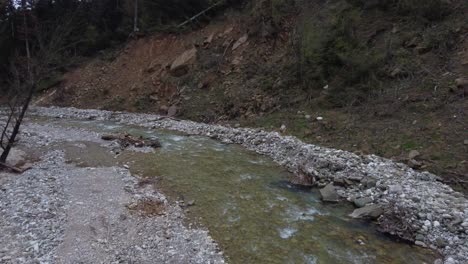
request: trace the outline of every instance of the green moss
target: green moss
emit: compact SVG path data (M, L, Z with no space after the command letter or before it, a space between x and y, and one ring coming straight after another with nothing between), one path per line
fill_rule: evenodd
M415 142L413 141L409 141L403 144L402 145L402 149L406 151L408 151L413 150L418 148L420 146Z
M331 10L328 18L322 23L312 20L305 21L301 27L299 47L300 57L299 63L300 75L305 89L320 89L326 84L332 84L327 97L330 104L338 106L344 106L357 99L362 100L374 89L379 88L379 83L376 77L381 74L380 69L384 64L388 56L385 50L374 50L369 48L367 42L357 37L355 33L361 19L361 10L345 3L341 3Z

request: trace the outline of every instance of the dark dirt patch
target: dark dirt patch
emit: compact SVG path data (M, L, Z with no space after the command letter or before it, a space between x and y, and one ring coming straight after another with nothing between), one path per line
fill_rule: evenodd
M164 203L158 200L145 199L132 204L126 206L132 212L137 213L144 216L153 216L164 215L164 210L165 212L166 207Z

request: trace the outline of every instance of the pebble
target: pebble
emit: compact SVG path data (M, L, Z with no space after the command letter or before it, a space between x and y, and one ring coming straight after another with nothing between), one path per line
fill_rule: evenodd
M326 148L304 143L294 137L282 135L276 132L260 132L254 129L244 128L232 128L178 120L163 119L156 115L129 114L95 110L81 110L73 108L47 108L33 107L32 111L40 115L53 117L61 115L65 118L76 118L85 119L90 116L95 116L97 120L107 120L114 121L129 125L138 125L150 128L161 128L178 131L194 135L215 136L220 140L228 139L233 143L240 144L248 149L268 156L290 171L296 172L300 169L311 174L323 183L333 182L334 177L341 178L350 183L339 192L344 198L366 196L361 181L366 177L371 176L378 180L377 188L371 192L375 203L386 206L392 203L399 208L408 210L419 217L411 220L413 226L417 226L414 233L420 233L425 237L420 241L429 246L435 246L436 237L451 241L458 235L461 242L468 240L466 233L468 225L468 203L465 197L439 181L437 176L427 172L420 172L411 169L406 165L373 155L360 156L344 151ZM461 263L468 258L468 246L458 243L440 250L446 258L453 258L456 263ZM429 229L436 220L440 224L439 228ZM254 144L266 138L265 144ZM317 121L323 120L323 117L316 117ZM431 220L425 218L429 213ZM444 219L453 219L452 223ZM425 225L427 219L431 225ZM450 218L443 216L449 214ZM451 212L458 209L457 213Z
M393 194L396 193L401 193L403 190L401 186L399 185L390 185L388 189L389 193Z
M429 212L426 216L427 219L431 221L433 220L432 214L430 213Z
M121 195L117 198L107 196L101 199L103 208L123 209L105 213L103 225L107 219L113 219L103 233L99 232L88 241L90 250L71 250L69 254L84 261L70 261L70 263L112 263L110 259L116 256L123 259L130 259L136 263L168 263L184 263L186 259L198 263L224 263L223 256L219 255L217 245L206 230L186 227L183 220L183 210L179 206L167 205L165 217L136 217L123 205L119 205L119 199L130 200L129 205L142 199L157 199L165 202L165 197L153 189L142 188L138 187L138 180L122 167L84 168L66 164L63 151L50 150L41 155L42 160L38 162L29 170L13 177L5 172L0 172L0 256L0 263L58 263L57 256L63 256L57 249L64 239L65 232L74 232L67 217L69 208L79 209L90 207L89 203L85 203L80 199L74 199L70 188L72 179L103 173L108 173L116 177L108 177L113 183L122 188L120 194L125 193L125 199ZM39 149L47 143L63 142L64 140L85 141L100 143L100 137L94 133L77 129L68 129L52 125L40 125L30 122L25 122L21 130L32 135L28 139L20 142L20 147ZM167 230L174 239L160 241L159 236L162 230ZM138 230L138 236L127 236L122 230ZM99 221L95 211L91 210L89 219ZM170 246L176 254L172 258L166 250ZM197 249L196 253L184 249L188 247ZM84 237L77 234L77 244ZM99 256L93 254L92 250L99 250ZM184 237L190 237L190 242L185 241ZM136 257L134 250L141 252ZM121 214L126 215L122 219ZM101 117L97 114L96 119Z
M427 246L424 242L420 241L415 241L415 245L423 247L427 247Z
M452 257L448 257L445 262L445 264L455 264L456 263L454 259Z

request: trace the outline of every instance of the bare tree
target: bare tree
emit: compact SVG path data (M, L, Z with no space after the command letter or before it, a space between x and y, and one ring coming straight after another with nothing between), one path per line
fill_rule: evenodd
M134 23L133 32L135 33L139 31L138 26L138 0L134 0Z
M21 19L22 26L18 29L18 33L15 38L24 42L24 48L23 57L17 54L12 61L11 66L11 72L14 80L10 88L10 94L8 97L8 103L6 121L0 131L0 167L7 167L6 162L8 156L15 142L25 115L31 102L39 82L48 78L53 72L62 67L65 67L72 62L67 54L77 45L83 41L79 33L84 26L80 19L78 21L73 13L62 18L46 23L39 21L31 12L33 6L35 2L33 1L22 0L19 12Z
M25 97L22 97L20 81L18 72L15 69L15 78L18 85L15 85L16 95L12 97L9 103L9 113L0 138L0 148L2 149L2 153L0 156L0 166L7 167L6 160L15 142L25 115L33 96L36 86L35 78L31 66L31 55L29 39L28 20L27 16L28 12L26 8L26 0L21 0L22 12L25 50L26 54L26 73L27 75L25 84L26 88L24 93Z

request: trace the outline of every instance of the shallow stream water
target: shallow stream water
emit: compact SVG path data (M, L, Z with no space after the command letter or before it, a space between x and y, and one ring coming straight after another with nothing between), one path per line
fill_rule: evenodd
M75 121L59 119L46 121L62 126L83 128L103 133L124 132L137 136L154 137L161 141L162 146L153 153L145 153L125 151L116 157L106 149L94 143L84 142L77 144L62 144L55 147L65 150L68 159L82 166L108 166L128 164L132 173L146 177L155 177L159 179L157 186L173 201L185 200L185 204L195 204L186 207L189 220L208 228L212 236L220 245L229 263L432 263L437 256L431 251L395 241L377 232L371 223L351 219L347 216L354 208L348 204L325 204L321 202L317 190L306 189L291 185L287 181L290 174L268 158L254 153L236 145L227 145L208 138L196 136L186 136L173 132L126 126L108 122L86 121ZM39 118L36 122L45 122Z

